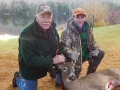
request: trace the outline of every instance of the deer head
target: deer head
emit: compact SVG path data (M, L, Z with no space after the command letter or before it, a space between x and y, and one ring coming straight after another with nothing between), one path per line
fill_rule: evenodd
M59 67L61 69L62 75L62 79L66 79L68 81L74 81L76 79L75 72L74 64L75 66L74 62L70 61L72 62L68 62L64 63L66 62L60 64Z

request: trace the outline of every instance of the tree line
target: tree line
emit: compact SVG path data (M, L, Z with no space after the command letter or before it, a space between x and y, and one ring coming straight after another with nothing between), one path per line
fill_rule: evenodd
M74 3L61 2L55 1L57 2L51 1L46 2L52 7L53 13L53 20L58 22L58 23L63 21L64 22L68 22L66 21L67 19L65 18L72 18L72 13L74 9L80 7L85 9L87 13L87 20L88 22L92 22L92 17L94 14L94 26L102 26L116 24L120 23L120 5L118 4L117 4L110 2L100 2L96 0L94 2L91 0L88 2L84 2L86 3L82 2ZM33 3L29 3L23 0L12 0L9 5L8 3L4 1L0 2L0 16L1 18L6 17L10 18L12 16L23 18L23 17L26 18L33 17L35 16L37 4Z

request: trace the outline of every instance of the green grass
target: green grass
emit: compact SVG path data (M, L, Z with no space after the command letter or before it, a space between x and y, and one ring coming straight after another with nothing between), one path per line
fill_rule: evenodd
M120 45L120 40L119 42L120 38L120 24L117 25L107 26L94 28L93 32L96 40L100 46L106 48L112 46L114 46L111 48L116 48ZM113 47L116 45L117 47Z
M17 53L18 55L18 39L12 39L8 40L4 40L6 41L0 40L0 57L7 57L11 55L16 56Z
M1 45L0 50L7 50L7 51L15 49L18 47L18 39L12 39L8 40L4 40L6 41L0 40L0 47Z

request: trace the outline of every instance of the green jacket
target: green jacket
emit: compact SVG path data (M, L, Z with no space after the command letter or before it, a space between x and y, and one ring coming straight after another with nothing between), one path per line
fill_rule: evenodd
M35 20L34 22L24 28L20 35L19 40L19 52L18 56L19 64L20 74L21 72L22 77L28 80L35 80L43 77L47 75L47 72L48 68L52 67L53 65L53 57L55 56L58 45L58 41L59 37L57 32L56 29L56 25L53 21L51 26L47 33L43 31L43 30L38 24Z

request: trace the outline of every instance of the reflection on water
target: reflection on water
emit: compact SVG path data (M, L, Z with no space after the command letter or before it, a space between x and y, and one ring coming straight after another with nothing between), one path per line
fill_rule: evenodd
M0 35L6 34L13 35L19 35L24 26L25 26L30 23L34 21L35 17L34 16L30 17L26 17L25 15L25 17L13 16L3 16L1 17L0 18ZM61 15L54 17L53 15L53 22L54 20L57 25L58 26L62 24L66 24L66 23L69 19L70 17L67 15Z
M12 17L3 16L5 17L0 17L0 35L6 34L13 35L19 35L24 26L26 26L26 25L34 20L33 18L21 17L23 18L19 17L15 17L11 16Z
M16 36L5 34L4 35L0 35L0 40L7 40L15 38L18 38L20 36Z

